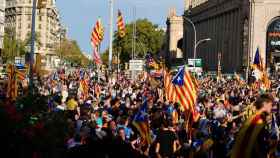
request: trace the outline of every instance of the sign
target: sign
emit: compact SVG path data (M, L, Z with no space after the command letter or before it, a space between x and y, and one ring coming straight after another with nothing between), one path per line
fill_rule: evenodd
M188 59L188 67L202 67L202 59Z
M143 71L144 63L144 61L142 60L130 60L129 63L129 70L134 71Z
M201 76L203 71L202 68L202 59L188 59L188 70L193 73L195 73L200 76L200 74Z
M25 63L25 59L22 57L15 57L15 59L14 63L16 64L20 64L24 65Z
M280 18L275 19L268 27L267 32L267 52L271 53L272 52L278 52L280 49Z

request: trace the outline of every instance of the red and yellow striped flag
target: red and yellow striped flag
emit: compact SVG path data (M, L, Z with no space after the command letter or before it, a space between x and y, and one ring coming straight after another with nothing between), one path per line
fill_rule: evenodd
M93 60L97 65L101 65L102 64L102 60L98 51L96 47L94 47L93 50Z
M100 44L104 38L104 28L102 24L100 19L99 18L95 25L92 32L91 37L91 44L93 48L93 58L94 62L98 65L102 64L102 61L98 51L98 49L100 46Z
M80 80L80 87L79 88L82 93L82 97L83 99L87 99L87 98L89 94L88 95L89 87L88 83L85 79L81 79L83 80Z
M119 36L122 38L124 37L126 33L125 30L125 25L124 20L122 14L120 10L118 10L118 14L117 23Z
M192 76L188 70L184 67L181 67L178 72L176 76L174 78L172 82L175 87L176 95L176 100L178 100L179 104L183 107L186 112L189 111L191 112L193 120L196 121L199 119L199 114L197 111L196 106L197 98L197 94L198 88Z
M175 88L171 81L172 81L172 77L170 73L165 70L164 73L164 84L165 92L166 100L169 100L167 101L175 103L177 102L176 99L176 93Z
M10 66L9 64L7 68L8 78L8 82L7 97L8 98L12 100L16 100L18 87L17 86L17 80L16 69L14 65L10 64Z
M101 22L101 18L100 20L99 18L95 25L91 34L91 43L93 47L95 47L99 46L101 42L104 38L104 28Z
M25 80L26 74L27 73L19 70L16 70L16 75L17 79L21 81Z

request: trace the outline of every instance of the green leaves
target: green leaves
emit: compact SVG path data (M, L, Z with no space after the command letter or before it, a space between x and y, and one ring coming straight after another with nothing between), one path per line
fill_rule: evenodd
M136 22L136 42L135 46L136 48L136 52L135 56L139 58L143 58L147 52L151 52L154 54L158 53L160 50L164 40L164 31L160 29L159 28L159 27L146 19L138 19ZM115 55L116 55L118 51L120 54L120 58L121 62L128 62L130 58L131 60L132 54L133 23L129 23L131 24L127 24L125 29L126 31L126 36L122 38L119 37L118 32L116 32L115 31L113 44L114 54Z
M14 29L12 29L6 28L4 38L4 52L3 54L4 62L14 62L15 57L24 55L29 51L28 49L28 45L30 48L31 38L31 34L29 33L24 41L16 39L15 34L16 34ZM40 47L41 46L40 35L38 32L36 32L35 37L35 42L38 47Z
M58 56L64 60L73 64L78 65L87 66L90 62L88 58L83 54L77 42L74 40L63 39L56 47L56 51Z

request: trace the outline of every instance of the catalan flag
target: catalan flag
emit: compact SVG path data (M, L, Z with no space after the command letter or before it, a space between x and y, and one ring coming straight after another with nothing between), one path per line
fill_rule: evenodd
M151 53L147 53L146 58L146 63L149 68L153 68L157 70L159 70L159 64L156 62Z
M267 90L271 88L271 81L268 76L267 72L266 71L263 75L262 82L262 84L264 88L264 90Z
M100 20L99 18L95 25L91 34L91 43L93 47L95 47L99 46L102 41L104 38L104 28L101 22L101 18Z
M176 98L176 94L175 87L172 83L171 80L172 82L172 77L170 73L165 70L164 73L164 85L166 100L170 101L168 102L173 102L173 103L177 102Z
M100 92L101 94L101 89L98 83L96 83L94 87L94 91L96 95L96 96L99 100Z
M183 107L186 112L190 111L192 115L193 120L196 121L199 119L199 114L197 111L196 107L195 107L197 99L197 88L198 88L193 78L188 70L186 70L185 66L182 66L179 70L177 74L174 78L172 82L175 87L176 95L176 100L178 100L179 104Z
M265 64L263 62L262 58L260 54L259 48L257 48L255 55L254 61L252 66L254 70L254 74L256 79L257 79L257 83L259 79L261 82L261 88L262 86L264 90L265 90L269 89L271 86L271 82L269 78L268 74L265 69Z
M79 89L81 91L83 99L87 99L88 95L89 88L88 83L85 79L81 79L83 80L80 80L80 84Z
M143 104L137 114L136 114L132 123L137 129L139 132L141 136L146 142L147 144L151 144L152 143L152 139L151 137L149 125L148 118L148 101L146 98Z
M95 25L92 32L91 37L91 44L93 48L93 58L94 62L98 65L102 64L102 61L99 53L98 50L100 46L100 44L104 38L104 28L102 24L100 19L99 18Z
M117 20L118 32L119 35L122 39L124 37L126 33L125 30L125 25L124 21L123 16L120 10L118 10L118 16Z
M21 81L25 80L26 75L25 72L18 70L16 70L16 75L17 79Z
M102 64L102 60L99 53L96 46L95 48L94 46L93 51L93 60L97 65L101 65Z
M8 98L12 100L16 100L18 87L17 86L17 82L16 69L14 65L10 64L10 66L9 64L7 68L8 78L8 82L7 97Z

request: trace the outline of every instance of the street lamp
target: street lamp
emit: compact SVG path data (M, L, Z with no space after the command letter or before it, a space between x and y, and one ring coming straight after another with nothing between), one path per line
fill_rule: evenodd
M113 46L113 21L114 5L114 0L109 0L110 12L110 19L109 26L110 30L109 28L110 32L109 47L109 71L112 71L112 62Z
M194 54L193 58L196 59L197 53L197 48L199 45L200 44L204 42L210 41L212 39L210 38L202 39L198 41L197 40L197 33L195 25L192 21L192 20L186 17L183 17L184 19L192 25L194 32L194 52L193 56Z
M194 50L194 59L196 59L197 49L198 46L202 43L209 41L211 41L211 38L205 38L207 39L202 39L197 42L196 42Z

